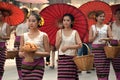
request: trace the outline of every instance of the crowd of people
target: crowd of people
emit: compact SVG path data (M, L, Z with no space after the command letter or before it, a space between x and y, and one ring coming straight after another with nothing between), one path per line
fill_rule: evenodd
M0 11L0 80L2 80L3 75L4 71L4 66L6 58L6 41L10 39L10 35L13 30L15 30L15 38L14 47L18 49L19 51L17 56L16 57L16 67L18 72L19 78L19 80L42 80L44 74L45 66L46 65L50 65L50 69L54 69L55 65L55 51L58 51L58 65L57 67L58 71L57 76L58 74L57 80L79 80L77 67L72 59L77 55L81 56L82 51L80 54L81 49L84 49L84 43L82 42L77 30L74 30L73 27L74 21L75 19L73 15L69 13L63 15L62 20L62 28L57 31L56 36L56 42L54 46L50 44L48 35L44 32L39 30L40 27L39 24L41 20L41 16L37 13L33 11L34 12L31 12L29 16L27 16L28 12L27 8L22 8L23 12L24 12L25 16L24 22L20 24L15 27L12 28L6 23L2 21L3 14L2 16L2 11ZM106 40L104 39L108 38L111 40L118 40L116 41L120 42L120 9L116 9L115 14L114 12L115 20L116 21L109 23L111 24L105 24L103 23L105 19L105 15L104 11L100 11L96 12L95 17L95 19L93 19L97 22L91 26L89 32L89 42L91 46L91 51L94 55L94 67L96 70L96 74L98 78L98 80L109 80L110 61L112 63L116 76L116 80L120 80L120 55L116 58L112 59L108 59L105 54L104 47L106 44ZM27 43L28 42L33 43L38 46L37 52L27 53L20 50L25 43ZM28 62L24 60L27 56L28 57L34 60L32 62ZM52 63L50 63L50 53L52 53ZM44 57L46 57L46 61L44 61ZM113 45L119 45L117 44L119 43L115 44Z

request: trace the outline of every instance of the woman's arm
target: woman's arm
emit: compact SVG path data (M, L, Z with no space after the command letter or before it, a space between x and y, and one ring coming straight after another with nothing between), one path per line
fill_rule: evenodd
M12 26L10 29L10 33L18 27L16 26Z
M9 40L10 38L10 32L11 34L10 29L10 27L7 23L6 28L6 36L4 36L0 37L4 40Z
M110 26L108 26L108 28L107 35L108 33L108 38L113 39L112 32Z
M62 32L61 34L62 30L60 29L61 30L57 31L56 37L56 41L55 45L56 49L59 49L62 39L62 34L61 36Z
M35 56L45 57L50 55L50 51L49 40L47 35L44 35L43 37L43 41L45 52L38 52L40 51L36 52L35 51Z
M20 41L19 51L19 55L20 57L24 57L25 54L24 53L22 50L22 46L24 45L24 38L25 37L21 36Z

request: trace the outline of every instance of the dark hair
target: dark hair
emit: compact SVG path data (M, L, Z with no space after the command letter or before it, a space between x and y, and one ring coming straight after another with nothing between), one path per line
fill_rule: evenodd
M120 12L120 8L119 8L117 9L116 9L114 14L117 14L115 13Z
M28 9L26 8L22 8L23 12L27 14L29 13Z
M65 15L64 13L62 20L63 22L63 18L66 16L68 16L71 20L71 22L74 22L74 16L72 14L66 13ZM71 24L71 29L73 26L73 24Z
M96 17L97 17L104 13L104 11L103 11L99 10L101 11L96 11L95 17L95 21L97 21Z
M34 12L30 12L32 13L28 16L32 16L31 15L35 16L36 19L39 23L41 20L41 16L38 14ZM38 25L38 27L42 27L40 26Z

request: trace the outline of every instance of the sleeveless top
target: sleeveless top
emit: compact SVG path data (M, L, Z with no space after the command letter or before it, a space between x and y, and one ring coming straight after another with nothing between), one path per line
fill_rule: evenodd
M24 33L28 32L28 26L27 21L26 23L22 23L17 26L16 31L16 35L19 36L23 35Z
M6 33L6 29L7 23L3 23L3 25L4 26L0 27L0 36L6 36L7 34ZM4 40L0 39L0 42L6 42L6 40Z
M93 35L95 36L95 32L98 31L98 35L95 40L94 40L92 44L105 44L105 41L100 41L100 39L107 38L107 35L108 25L105 24L100 28L94 25L91 26L93 31Z
M76 35L76 30L73 30L70 36L65 36L63 30L62 31L62 40L59 50L59 55L65 55L74 56L76 52L76 49L69 49L64 52L61 51L61 48L64 46L75 45L76 44L75 33Z
M39 35L33 39L31 39L28 35L29 32L25 33L24 34L24 42L27 43L25 42L35 43L33 44L37 45L38 49L37 51L44 52L46 50L44 50L43 37L44 35L48 35L47 34L43 32L39 32Z
M116 22L113 22L112 27L112 31L113 39L118 40L120 40L120 26L118 26L114 23Z

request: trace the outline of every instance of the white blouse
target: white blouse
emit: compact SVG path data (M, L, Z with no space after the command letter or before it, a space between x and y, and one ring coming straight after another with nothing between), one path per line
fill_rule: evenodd
M117 26L115 23L115 21L112 25L112 31L113 39L120 40L120 26Z
M3 23L3 25L4 26L0 27L0 36L6 36L7 35L6 32L7 23ZM0 39L0 42L5 42L7 40L4 40Z
M35 43L33 44L37 45L38 49L38 51L42 52L46 51L44 50L43 37L44 35L48 35L47 34L43 32L39 32L39 34L36 38L32 39L28 36L28 34L29 32L25 33L24 34L24 42L27 43L25 42Z
M28 23L26 22L27 23L22 23L17 26L16 31L16 35L19 36L23 35L25 32L28 32Z
M101 39L106 38L107 38L108 25L105 24L100 28L94 25L91 26L93 31L93 35L95 36L96 31L98 31L98 35L94 41L93 40L93 44L105 44L105 41L100 41Z
M59 55L65 55L74 56L76 52L76 49L69 49L64 52L61 51L61 48L64 46L75 45L76 44L75 33L76 35L76 30L73 30L70 36L66 36L64 35L64 31L62 29L62 40L59 50Z

